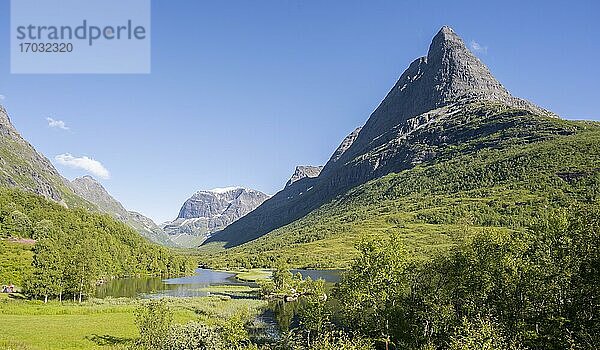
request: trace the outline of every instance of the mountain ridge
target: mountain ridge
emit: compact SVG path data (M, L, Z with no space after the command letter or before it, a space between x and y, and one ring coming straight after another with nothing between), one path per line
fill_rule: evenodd
M311 178L318 177L324 166L319 166L301 165L296 167L294 172L284 187L287 187L300 180L304 178Z
M106 213L127 224L133 228L144 237L156 243L168 246L173 245L169 238L158 225L155 224L152 220L137 212L129 211L106 190L103 185L90 175L86 175L81 177L76 178L71 181L71 187L76 194L95 205L101 211Z
M89 204L77 198L69 187L69 181L60 175L49 160L41 154L28 142L20 135L12 123L4 106L0 105L0 184L7 186L21 188L25 190L45 197L63 205L77 205L89 208Z
M298 268L346 268L357 254L356 245L363 240L384 239L393 233L397 233L412 255L429 258L469 238L475 232L511 232L524 230L556 210L564 210L588 203L597 203L600 198L600 122L572 121L533 114L503 105L482 103L468 106L462 113L431 125L434 130L418 129L412 136L412 141L421 142L440 132L440 138L460 138L481 132L480 137L465 139L466 143L447 145L434 161L426 161L408 169L376 178L353 188L328 202L301 218L271 231L255 239L222 251L212 243L201 247L201 253L207 255L205 261L209 266L259 268L274 267L279 260Z

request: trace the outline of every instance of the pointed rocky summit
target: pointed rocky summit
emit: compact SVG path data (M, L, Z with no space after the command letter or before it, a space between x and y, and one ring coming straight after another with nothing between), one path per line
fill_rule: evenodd
M511 105L527 108L537 113L550 113L526 101L513 97L494 77L486 66L468 49L462 39L447 25L440 29L431 42L427 56L421 57L412 62L385 98L371 116L363 128L356 144L364 146L393 127L411 118L426 112L461 101L480 99L500 102Z

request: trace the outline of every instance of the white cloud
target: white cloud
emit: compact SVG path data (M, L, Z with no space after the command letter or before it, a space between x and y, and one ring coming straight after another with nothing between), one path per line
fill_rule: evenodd
M2 101L7 97L5 95L1 95L0 93L0 101Z
M48 122L48 126L54 128L58 128L64 130L69 130L69 127L67 127L65 122L61 120L56 120L50 117L45 118Z
M473 40L470 42L470 46L473 51L477 53L480 53L487 54L488 47L487 46L483 46L477 42Z
M105 179L109 179L110 175L109 171L98 161L94 159L90 158L86 156L79 157L75 157L68 153L55 156L55 160L60 164L74 168L81 169L86 171L100 178Z

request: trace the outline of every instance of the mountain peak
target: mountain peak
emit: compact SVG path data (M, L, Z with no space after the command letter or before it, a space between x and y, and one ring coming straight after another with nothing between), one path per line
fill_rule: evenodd
M0 133L4 135L12 134L16 133L16 131L5 108L1 105L0 106Z
M497 81L489 70L466 46L463 40L449 26L443 26L432 39L427 55L414 60L400 77L388 94L373 113L361 131L353 145L344 156L343 164L363 150L375 147L390 140L386 137L381 137L397 126L402 125L409 119L430 111L462 101L480 100L501 102L510 105L522 107L537 112L548 113L540 108L526 101L514 97Z
M152 241L165 245L173 245L168 236L152 220L137 212L129 211L117 200L93 177L89 175L85 175L74 179L70 182L70 187L75 194L95 205L99 210L112 216L128 225L134 229L144 237Z
M179 212L178 219L210 218L216 215L220 215L226 210L232 206L232 203L245 202L249 200L254 202L257 197L261 204L269 196L257 190L237 186L231 187L216 188L211 190L202 190L198 191L191 197L185 201Z
M101 191L106 191L103 185L99 182L93 177L89 175L85 175L80 177L74 178L71 182L72 186L77 186L80 188L84 187L89 189L93 188L103 190Z
M240 186L232 186L228 187L215 188L208 190L199 190L192 195L187 201L204 201L208 198L216 198L219 200L233 200L241 196L248 195L257 195L255 194L267 195L257 190Z
M489 99L495 99L504 100L510 97L509 93L494 77L486 66L468 49L462 39L448 26L443 26L432 40L426 59L429 82L428 88L433 90L431 105L427 106L428 109L437 108L462 97L471 96L485 97Z
M89 175L83 175L85 176L78 177L74 179L73 180L73 181L82 182L87 182L98 183L98 181L93 177Z
M531 115L547 115L548 113L526 101L514 97L496 80L488 69L467 47L461 38L449 26L443 26L433 38L426 56L416 58L408 67L362 128L357 129L345 138L316 178L305 178L294 186L288 186L243 218L227 227L215 236L209 238L208 242L225 242L226 248L241 244L283 227L302 217L349 190L370 180L411 169L420 164L434 164L453 152L447 149L452 145L473 145L474 149L487 146L482 144L498 131L511 128L509 122L505 125L496 119L502 113L497 110L520 108L512 123L520 123ZM399 181L392 186L405 187Z
M124 220L127 215L127 211L117 200L113 198L103 186L92 177L88 175L75 178L70 183L70 187L74 192L76 194L97 206L101 211L115 215L120 220Z
M213 233L222 229L259 206L271 196L257 190L240 187L226 187L199 191L184 202L175 221L163 223L162 227L167 234L171 235L171 240L180 246L189 247L197 246Z
M455 33L451 27L447 25L443 25L438 33L438 34L441 33L453 33L453 34Z
M432 43L446 40L455 41L462 41L460 38L452 28L446 25L444 25L433 38Z

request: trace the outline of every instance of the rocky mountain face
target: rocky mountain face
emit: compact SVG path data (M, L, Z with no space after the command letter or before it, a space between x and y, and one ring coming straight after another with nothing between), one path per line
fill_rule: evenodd
M339 189L346 189L403 167L433 156L432 154L420 154L408 155L410 159L399 159L407 154L398 154L398 142L417 129L425 128L435 120L446 117L451 113L458 113L465 105L475 102L494 102L513 107L525 109L537 114L552 114L524 100L513 97L493 76L485 65L469 51L460 37L459 38L451 28L444 26L433 39L427 55L413 61L371 116L342 155L329 162L323 172L331 183L329 190L337 193Z
M434 161L445 150L497 132L510 126L494 120L491 116L485 123L478 125L469 125L469 113L488 113L489 109L481 109L481 105L494 105L493 110L509 108L529 114L549 116L553 114L524 100L512 96L493 76L485 65L469 51L460 37L451 28L444 26L434 37L429 48L427 55L412 62L362 128L358 128L345 138L317 177L294 182L267 201L254 211L211 237L205 242L229 248L250 241L300 218L339 195L370 180L411 168L421 163ZM534 140L524 138L524 143Z
M94 204L103 212L112 214L116 218L121 221L125 220L128 215L128 211L118 201L113 198L99 182L89 175L73 179L71 182L71 187L76 194Z
M347 136L344 139L335 151L326 165L332 166L330 164L337 162L342 156L352 145L358 136L362 128L363 127L358 127L352 132Z
M239 187L229 187L203 191L199 191L183 203L177 218L173 221L163 224L163 230L170 235L172 240L180 246L189 247L197 246L213 233L219 231L255 209L270 197L260 191Z
M101 211L110 215L127 224L133 228L146 238L157 243L164 245L173 245L169 238L160 227L155 224L152 220L136 212L126 210L121 203L114 199L100 183L90 176L85 176L71 180L71 187L77 195L92 203Z

